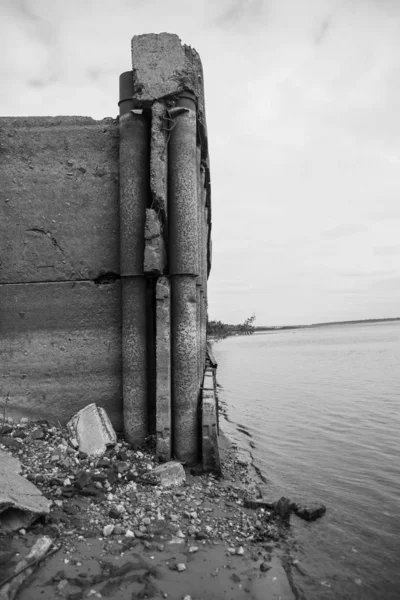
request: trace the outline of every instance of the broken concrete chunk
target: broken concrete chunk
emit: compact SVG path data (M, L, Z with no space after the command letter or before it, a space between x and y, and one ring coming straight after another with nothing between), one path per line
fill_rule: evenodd
M323 503L311 501L306 504L292 503L292 510L298 517L303 519L307 521L312 521L316 520L324 515L326 511L326 507Z
M275 514L279 516L283 519L289 519L290 515L292 511L293 505L289 499L285 497L282 496L279 500L274 503L274 508Z
M4 531L14 531L22 528L26 528L40 516L49 513L51 502L44 497L35 485L20 475L21 466L18 460L6 453L0 450L0 528Z
M269 510L274 508L274 504L273 502L269 502L261 499L251 498L245 498L244 501L244 507L247 508L256 510L263 509Z
M145 273L162 274L166 265L166 251L165 244L162 233L162 228L160 220L155 210L153 209L146 209L145 234L144 270Z
M186 480L186 474L180 462L174 461L170 461L159 466L154 469L152 473L159 478L161 485L165 487L176 486L182 485Z
M67 424L68 429L72 438L77 440L80 451L85 453L90 456L100 456L105 453L107 446L114 445L117 441L116 434L106 412L102 407L98 407L93 403L80 410Z

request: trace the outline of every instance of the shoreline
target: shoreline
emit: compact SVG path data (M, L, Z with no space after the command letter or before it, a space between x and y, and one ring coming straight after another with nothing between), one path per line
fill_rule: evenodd
M259 479L250 454L243 450L222 431L219 438L224 478L218 479L211 474L193 475L197 470L186 469L186 482L178 487L166 488L146 478L157 465L151 450L133 451L121 437L115 448L109 449L103 459L80 457L78 451L69 445L66 430L44 424L30 423L22 425L10 424L11 430L0 438L3 445L7 438L13 442L6 450L21 460L24 474L53 502L49 515L25 531L0 535L0 555L8 553L9 559L3 570L9 573L40 536L47 535L53 538L56 552L44 560L18 595L19 600L49 600L56 595L71 600L79 600L91 596L121 600L139 598L163 598L201 600L227 598L234 600L276 598L291 600L298 597L284 568L285 559L279 518L264 508L252 509L245 507L245 497L259 497ZM84 472L91 476L91 484L81 489L77 485Z

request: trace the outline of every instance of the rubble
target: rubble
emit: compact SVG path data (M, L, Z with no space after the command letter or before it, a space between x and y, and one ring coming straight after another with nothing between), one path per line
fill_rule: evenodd
M80 451L90 456L102 456L105 452L108 446L114 445L117 440L116 434L105 410L101 407L99 407L94 404L89 404L78 412L66 425L71 435L72 440L76 440Z
M186 475L184 470L182 464L176 461L170 461L157 467L153 471L153 475L159 479L160 483L163 487L180 486L186 482Z
M22 468L19 460L0 450L0 528L6 531L10 531L28 527L38 517L49 513L51 502L44 497L38 488L19 474Z
M18 445L7 444L7 455L19 458L23 478L35 485L51 505L49 514L22 533L16 534L19 539L29 542L34 535L56 537L64 565L85 564L85 557L94 543L101 544L101 556L128 557L129 552L159 557L167 566L185 564L190 584L193 561L210 561L210 571L216 569L215 577L223 577L223 566L232 561L243 561L243 569L253 568L259 574L263 573L262 563L269 564L270 551L263 550L264 545L281 538L280 522L273 509L258 501L249 508L249 490L254 489L254 482L248 468L239 463L237 449L229 445L224 450L222 465L224 479L208 473L193 476L178 463L173 461L161 465L157 462L151 439L148 446L135 450L119 436L114 446L107 448L102 456L90 456L76 447L70 429L52 426L44 421L25 425L11 424L11 430L1 438L1 442L21 440ZM86 597L92 588L97 595L111 589L120 580L101 568L101 575L94 575L87 579L80 598ZM68 598L77 592L71 571L66 570L56 578L59 567L53 572L54 580L39 585L49 585L55 596L61 593ZM187 575L183 571L176 575L181 580ZM0 542L5 539L5 532L0 532ZM218 566L211 562L217 555ZM140 593L151 592L145 587ZM36 435L39 427L43 435ZM176 560L168 560L171 553ZM229 547L234 552L226 554Z
M318 519L324 515L326 511L326 506L319 502L311 501L306 504L292 503L292 510L298 517L310 522Z

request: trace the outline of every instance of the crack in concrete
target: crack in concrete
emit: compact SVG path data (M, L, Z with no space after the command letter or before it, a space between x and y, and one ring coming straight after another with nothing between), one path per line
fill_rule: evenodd
M32 228L25 231L30 232L36 233L40 235L44 235L48 239L50 240L52 244L62 255L68 263L71 268L79 275L81 279L85 279L81 272L77 269L69 259L55 237L53 235L51 231L47 231L43 229L39 228Z

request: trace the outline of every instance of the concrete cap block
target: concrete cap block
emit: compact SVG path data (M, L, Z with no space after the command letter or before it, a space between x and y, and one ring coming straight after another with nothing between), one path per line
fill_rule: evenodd
M132 57L132 66L134 74L134 98L139 100L143 103L150 102L154 100L173 95L186 90L190 90L203 97L203 74L200 58L196 51L188 46L182 44L178 35L164 32L157 34L153 33L134 36L131 41Z
M19 460L15 459L7 453L0 450L0 529L4 531L12 531L27 527L40 516L49 513L51 502L44 497L36 486L19 474L21 467Z
M177 486L181 485L186 482L186 475L184 470L182 464L176 461L170 461L155 468L152 473L158 477L159 477L161 485L165 487Z
M107 446L114 445L117 441L116 434L105 410L93 403L83 408L75 415L71 419L66 425L72 437L76 439L79 445L79 450L91 456L100 456L105 453Z

